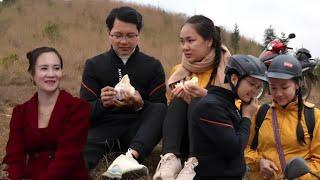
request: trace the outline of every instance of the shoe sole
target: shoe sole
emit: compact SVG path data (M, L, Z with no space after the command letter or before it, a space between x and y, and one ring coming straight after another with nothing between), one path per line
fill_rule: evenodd
M131 174L138 174L142 176L147 176L149 175L148 168L144 167L146 168L143 168L139 170L131 171L124 174L118 173L112 173L108 171L102 176L105 176L111 178L121 179L123 176Z
M119 174L107 172L103 175L110 178L122 179L120 178L122 178L122 174L118 173Z
M123 173L123 177L125 175L136 174L143 176L148 176L149 174L148 168L144 167L144 168L137 170L127 172L124 174Z
M157 177L157 178L152 179L154 180L175 180L175 178L166 178Z
M111 178L121 179L121 178L131 174L139 174L140 177L140 175L143 176L147 176L149 175L148 170L149 169L145 168L142 169L128 172L124 174L116 173L107 172L103 175L108 177Z

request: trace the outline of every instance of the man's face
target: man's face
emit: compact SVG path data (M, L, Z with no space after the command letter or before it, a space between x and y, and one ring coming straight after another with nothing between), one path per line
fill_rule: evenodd
M139 42L139 32L135 24L129 23L127 23L118 19L115 19L113 27L109 33L109 39L111 44L113 48L119 56L128 56L138 44Z

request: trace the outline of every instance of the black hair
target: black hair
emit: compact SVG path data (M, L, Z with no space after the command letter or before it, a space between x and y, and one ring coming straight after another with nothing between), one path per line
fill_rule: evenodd
M209 80L208 85L210 85L212 80L216 77L218 67L219 67L221 56L221 41L220 28L214 25L214 22L210 19L202 15L195 15L191 17L182 25L188 24L186 23L194 25L195 29L200 36L205 40L212 40L212 49L215 49L215 57L213 65L213 70L210 76Z
M115 19L116 19L129 23L135 24L139 32L140 32L141 29L143 25L142 21L142 17L140 13L136 10L130 7L124 6L125 7L116 8L112 9L110 13L107 17L106 20L106 24L109 30L110 31L111 31L114 25L114 23Z
M304 134L303 128L301 122L303 107L303 102L301 90L300 83L300 78L293 78L293 80L297 85L298 83L299 87L296 91L296 95L298 96L298 121L296 129L296 134L297 140L300 145L306 144Z
M63 66L63 60L61 56L58 51L54 48L50 47L38 47L40 48L36 48L28 52L26 55L27 58L29 63L28 72L32 75L36 74L35 73L35 67L37 60L40 55L44 53L51 52L55 53L58 57L60 61L61 67L62 70Z

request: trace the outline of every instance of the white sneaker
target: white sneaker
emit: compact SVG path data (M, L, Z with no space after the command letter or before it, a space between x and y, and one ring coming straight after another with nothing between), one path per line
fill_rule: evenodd
M158 165L155 173L153 177L153 180L174 180L182 168L181 164L181 160L178 158L172 153L168 153L163 156L161 154L161 159Z
M106 176L110 178L116 178L121 179L123 174L130 172L137 171L141 171L143 174L148 175L148 169L147 167L143 165L138 163L137 160L134 159L132 154L131 153L131 149L128 149L128 152L124 155L122 154L116 158L113 162L109 167L106 172L103 173L102 176Z
M177 180L193 180L194 176L195 178L196 172L195 173L194 169L198 164L198 160L194 157L190 157L192 158L188 158L187 162L185 162L184 167L180 172L176 179Z

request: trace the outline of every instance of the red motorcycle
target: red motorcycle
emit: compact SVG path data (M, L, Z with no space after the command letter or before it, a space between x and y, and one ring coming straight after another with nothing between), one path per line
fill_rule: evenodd
M271 41L260 55L259 58L267 67L268 68L272 61L274 57L275 57L281 54L294 54L301 63L302 67L302 86L301 91L303 99L307 99L309 97L311 90L312 86L312 82L314 82L317 78L314 74L313 72L317 65L317 61L311 58L312 57L309 50L308 50L304 48L299 49L295 54L291 51L293 48L287 46L290 39L291 39L295 38L295 34L291 33L287 38L278 38ZM265 92L268 91L268 84L264 84L263 88L260 91L257 97L260 99L264 96Z

